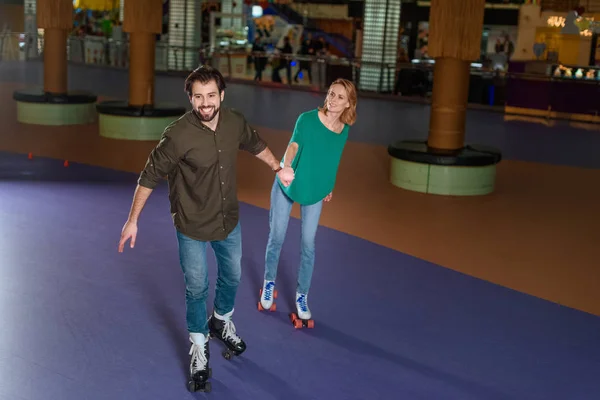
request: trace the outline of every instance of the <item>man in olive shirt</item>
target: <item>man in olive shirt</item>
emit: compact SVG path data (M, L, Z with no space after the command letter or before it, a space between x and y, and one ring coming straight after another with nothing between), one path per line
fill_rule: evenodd
M178 240L180 261L186 286L186 318L191 343L190 381L192 390L207 390L206 381L209 375L208 333L222 340L228 348L227 357L244 353L246 345L238 335L231 319L238 285L240 281L242 249L236 182L237 153L239 149L246 150L270 166L283 182L290 183L294 177L292 168L282 168L258 133L249 125L241 113L221 106L224 96L225 82L218 70L202 65L186 78L185 87L193 109L166 128L157 146L151 153L139 178L129 217L123 228L118 252L123 252L125 242L131 238L130 247L134 247L137 234L137 221L147 199L161 179L168 177L171 212ZM218 263L218 275L213 313L207 322L206 300L209 285L206 258L207 243L213 248Z

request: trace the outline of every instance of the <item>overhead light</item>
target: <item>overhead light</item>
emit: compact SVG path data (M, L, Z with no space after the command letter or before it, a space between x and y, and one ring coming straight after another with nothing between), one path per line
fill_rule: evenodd
M263 14L263 8L259 5L253 5L252 8L252 17L254 18L258 18L262 16Z

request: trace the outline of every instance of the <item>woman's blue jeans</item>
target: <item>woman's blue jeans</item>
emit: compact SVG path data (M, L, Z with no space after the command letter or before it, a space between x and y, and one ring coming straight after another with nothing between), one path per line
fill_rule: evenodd
M271 203L269 219L270 231L266 251L264 280L276 281L277 271L281 250L286 234L292 206L294 202L285 194L279 185L276 178L271 193ZM301 237L301 246L300 263L297 278L297 293L308 294L311 283L314 268L315 252L315 239L322 208L322 200L317 203L312 205L301 205L301 220L302 224Z

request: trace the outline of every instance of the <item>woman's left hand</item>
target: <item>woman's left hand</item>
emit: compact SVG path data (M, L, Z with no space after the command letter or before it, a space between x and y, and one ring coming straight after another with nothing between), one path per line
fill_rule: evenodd
M328 194L324 199L324 202L328 202L331 201L332 197L332 193Z

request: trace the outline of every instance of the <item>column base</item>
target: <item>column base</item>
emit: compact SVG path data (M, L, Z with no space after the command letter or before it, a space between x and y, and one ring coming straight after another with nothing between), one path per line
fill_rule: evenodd
M13 98L17 104L17 120L22 123L29 124L51 126L56 126L90 124L96 122L96 115L95 104L97 100L97 96L86 92L69 92L66 94L58 95L46 93L41 89L29 89L14 91Z
M388 153L391 157L390 181L393 185L406 190L430 194L454 196L473 196L490 194L495 190L496 165L501 161L501 154L499 150L481 145L468 145L456 151L442 151L429 148L426 141L400 141L388 146Z
M133 140L144 141L154 141L159 140L166 127L185 113L186 109L182 107L166 105L160 105L137 107L131 106L125 101L105 101L97 104L97 109L99 116L99 132L100 136L113 139Z

